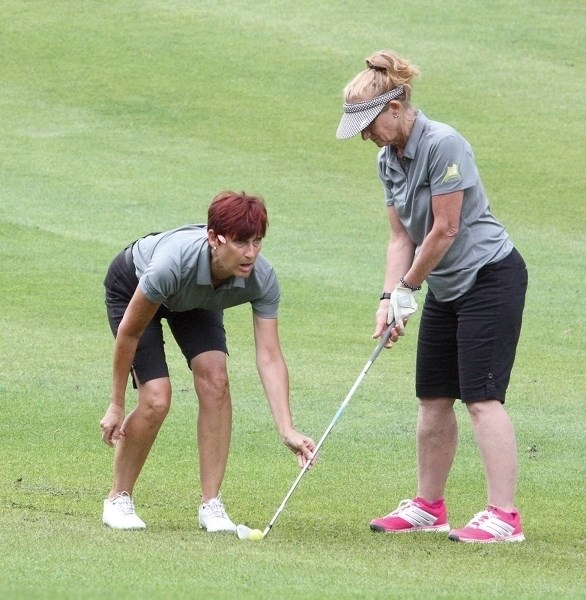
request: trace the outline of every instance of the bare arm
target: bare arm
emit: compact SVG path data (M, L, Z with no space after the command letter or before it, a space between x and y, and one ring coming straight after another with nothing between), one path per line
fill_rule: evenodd
M398 283L401 277L409 284L414 287L420 286L425 279L439 263L447 252L458 234L464 191L459 191L448 194L432 196L432 207L434 222L431 230L426 236L416 257L415 256L415 246L398 217L394 206L389 207L389 218L391 233L391 239L388 247L384 289L390 293ZM385 329L390 300L381 300L377 311L374 338L380 337ZM397 342L397 336L394 332L390 342Z
M387 253L385 276L383 289L387 292L391 292L399 282L399 279L408 271L412 264L416 247L398 217L394 206L388 206L388 213L391 239L388 246ZM386 327L387 318L390 300L386 299L380 301L375 320L375 330L373 334L373 338L377 338L381 336ZM397 341L397 335L393 333L392 342ZM388 342L387 347L393 345Z
M432 197L432 207L434 222L431 231L427 234L415 259L410 267L403 275L406 282L413 286L419 286L440 262L454 242L459 230L461 211L464 194L463 190L451 193Z
M407 231L402 224L397 214L394 206L388 206L388 213L391 238L388 246L384 287L384 291L392 291L399 280L407 271L412 266L416 246L409 236Z
M259 374L270 408L276 427L283 442L297 455L300 466L304 465L306 460L311 459L315 446L313 440L296 431L293 424L289 400L289 382L288 369L283 356L278 335L278 319L268 319L253 315L256 350L256 363Z
M141 290L137 288L126 310L123 318L119 326L115 342L113 361L113 376L112 403L124 409L125 399L125 393L128 377L139 340L148 324L156 313L160 305L150 302Z
M147 325L152 320L160 305L150 302L139 288L137 288L126 310L123 318L119 326L114 346L112 394L111 401L107 411L100 423L102 430L102 438L105 443L111 446L123 435L122 424L124 419L125 399L125 393L129 374L139 340Z
M254 314L254 329L256 349L256 363L259 374L278 432L282 436L294 428L289 403L289 383L288 370L282 353L278 336L278 328L277 319L263 319Z

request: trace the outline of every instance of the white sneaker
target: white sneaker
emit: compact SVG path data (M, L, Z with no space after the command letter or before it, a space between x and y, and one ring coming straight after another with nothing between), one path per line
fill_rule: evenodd
M113 500L104 499L103 520L104 524L114 529L122 529L126 530L139 529L145 529L146 525L136 514L134 504L130 495L126 491L118 494Z
M217 497L210 499L207 503L200 505L198 515L200 528L206 529L209 532L236 532L237 528L235 524L231 521L226 512L222 501L219 494Z

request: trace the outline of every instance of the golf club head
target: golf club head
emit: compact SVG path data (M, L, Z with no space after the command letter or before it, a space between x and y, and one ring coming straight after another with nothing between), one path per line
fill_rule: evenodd
M237 535L239 539L243 540L250 539L250 533L252 529L243 524L238 524L237 527Z
M260 541L264 538L265 534L258 529L253 529L241 524L237 526L237 535L239 539L244 540Z

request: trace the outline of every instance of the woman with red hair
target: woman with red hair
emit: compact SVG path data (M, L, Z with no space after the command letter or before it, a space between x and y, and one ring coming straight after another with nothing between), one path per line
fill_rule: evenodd
M220 492L228 458L231 433L232 412L226 361L227 349L223 318L223 309L246 303L252 305L257 368L281 440L296 454L300 467L313 458L315 442L294 429L290 410L288 372L279 343L277 315L280 297L279 285L273 268L260 253L268 222L266 208L261 198L223 191L209 206L207 225L190 225L140 238L119 254L111 264L104 282L109 323L115 337L112 398L101 424L103 442L115 448L113 487L104 502L103 523L115 529L142 529L147 526L136 514L133 499L133 488L171 404L171 387L164 349L161 320L166 320L193 373L195 390L199 400L198 435L200 478L202 500L198 513L199 526L210 532L235 531L236 527L225 511ZM138 392L138 403L132 411L125 415L125 391L129 373Z

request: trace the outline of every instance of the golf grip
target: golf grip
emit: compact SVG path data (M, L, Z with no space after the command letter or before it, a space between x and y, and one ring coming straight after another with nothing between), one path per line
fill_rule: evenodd
M373 363L389 339L394 325L394 320L387 328L383 334L379 342L369 358L359 376L348 393L316 446L314 453L315 457L327 437L337 422ZM263 539L268 534L279 516L288 500L296 488L301 479L310 466L312 461L307 461L295 480L273 517L263 532Z

